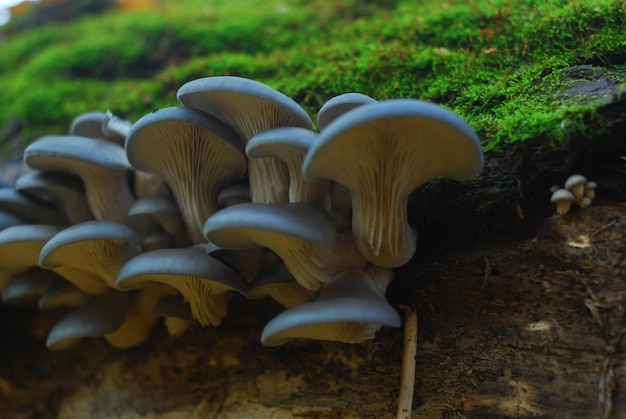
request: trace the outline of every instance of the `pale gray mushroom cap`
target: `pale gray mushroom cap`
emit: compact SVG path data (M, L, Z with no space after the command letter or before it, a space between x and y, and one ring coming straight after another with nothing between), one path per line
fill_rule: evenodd
M382 326L398 327L402 324L398 313L377 290L370 276L363 271L348 271L338 275L322 289L320 296L315 301L298 305L283 312L271 320L265 327L262 333L261 342L267 346L277 346L296 338L303 338L339 341L349 343L358 343L374 337L376 331Z
M562 216L566 214L569 210L571 206L575 199L573 193L566 189L557 189L551 196L551 202L555 204L557 209L557 213Z
M235 291L245 295L247 291L247 285L234 271L221 262L195 249L161 249L141 254L132 259L123 266L117 275L116 284L121 289L133 289L147 282L154 282L167 285L178 290L189 304L194 318L203 326L210 325L219 325L227 312L227 306Z
M346 186L350 190L353 206L353 229L357 246L368 261L382 267L398 267L408 262L415 252L417 235L408 223L406 211L409 196L417 187L430 180L442 176L457 180L468 180L481 170L483 155L478 137L469 125L455 114L435 104L411 99L395 99L361 106L339 117L323 131L308 152L303 163L303 177L308 180L327 178Z
M86 198L84 185L78 177L68 174L51 172L29 171L16 179L15 187L17 191L52 204L66 215L67 221L71 224L79 223L84 221L93 220L94 216L89 208Z
M584 190L587 180L585 176L578 174L576 174L571 176L566 180L565 185L565 189L571 191L574 196L575 201L580 201L584 194Z
M0 208L16 215L30 222L37 223L43 223L57 225L67 225L68 222L64 214L49 204L26 195L10 187L8 188L0 188Z
M377 102L376 100L366 95L359 93L351 92L336 96L327 101L320 109L318 112L317 119L318 129L322 131L333 121L342 115L351 110L360 106Z
M306 112L292 99L280 92L260 82L240 77L225 76L202 78L188 82L179 89L177 95L179 101L185 106L201 110L222 120L237 132L245 143L255 135L274 128L288 126L312 129L312 121ZM268 203L288 202L288 170L284 163L271 157L249 161L249 169L251 197L253 202Z
M132 206L129 211L129 215L145 215L150 217L160 224L164 231L170 235L170 240L172 240L176 247L187 247L191 245L179 208L173 198L162 196L149 196L137 200ZM144 240L144 243L148 242L157 237L161 231L147 235Z
M2 301L7 304L18 306L28 305L37 301L40 296L55 283L60 283L65 282L61 277L50 271L36 267L14 275L8 282L2 290Z
M207 218L218 209L217 196L220 190L227 184L242 177L245 173L247 164L241 141L237 135L221 121L200 111L188 108L170 107L146 115L134 124L126 140L126 153L133 166L140 170L158 175L169 185L180 209L189 236L194 243L202 243L202 225Z
M105 139L104 133L102 131L102 125L105 118L105 113L101 112L93 111L84 113L74 118L70 126L70 134L72 135L92 138Z
M250 194L250 190L248 185L240 184L233 184L225 187L220 191L217 197L217 202L220 207L225 207L238 204L251 202Z
M19 272L30 268L39 266L39 254L44 245L59 232L63 229L62 227L43 224L23 224L6 228L0 232L0 270L4 271Z
M111 220L127 223L142 234L152 231L154 226L145 219L130 219L128 211L135 199L130 189L128 178L131 167L123 147L109 141L76 136L45 136L34 142L27 147L24 154L24 159L28 166L34 169L45 171L52 171L75 174L80 177L84 184L88 204L95 218L99 220Z
M339 272L351 269L360 269L367 263L357 250L351 237L336 236L335 220L329 215L313 205L305 203L270 204L250 203L237 205L223 209L209 218L204 227L204 232L209 241L222 248L235 249L245 249L261 246L267 247L279 256L298 282L304 287L311 290L317 290Z
M41 310L50 310L60 308L77 307L81 307L91 299L90 295L83 292L77 287L66 280L62 280L53 284L40 295L38 301L38 308Z
M139 238L134 230L124 224L111 221L89 221L71 226L63 230L50 239L42 248L39 257L39 264L44 267L53 268L61 266L70 267L95 274L101 277L110 287L114 287L115 278L122 265L139 253Z
M53 350L61 350L66 349L75 344L84 337L97 337L106 335L114 332L121 327L125 319L127 311L130 305L130 294L116 291L111 292L95 297L82 307L70 313L54 326L48 335L46 345Z
M262 245L276 251L271 245L271 237L266 240L258 240L265 235L274 235L287 236L318 244L329 246L334 241L336 231L334 221L329 215L309 204L302 203L272 204L246 203L222 209L209 218L204 225L204 234L210 242L223 248L232 249L244 249Z
M250 286L250 290L248 294L248 299L259 299L267 297L271 298L285 307L292 307L315 299L320 293L302 287L295 279L283 263L276 263L262 270Z
M250 158L255 159L270 157L276 158L282 161L287 165L289 173L289 202L306 202L311 203L323 209L329 209L329 180L306 181L302 176L302 163L308 150L317 139L318 134L308 129L296 127L280 127L259 133L248 141L246 148L246 153Z

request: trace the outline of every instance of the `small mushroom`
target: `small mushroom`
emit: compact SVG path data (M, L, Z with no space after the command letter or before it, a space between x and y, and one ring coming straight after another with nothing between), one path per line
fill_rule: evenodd
M202 234L202 225L207 218L218 209L217 195L224 186L242 177L246 170L246 160L241 141L233 131L216 118L194 109L171 107L146 115L134 124L126 139L126 152L132 165L140 170L151 173L155 173L169 185L181 212L187 230L187 234L193 243L201 243L205 240Z
M287 165L289 176L289 183L288 202L305 202L310 203L324 210L329 209L329 180L321 179L312 182L305 180L302 176L302 163L307 151L316 140L318 135L309 129L294 127L280 127L263 132L251 138L246 145L246 154L253 159L272 157L282 161Z
M0 270L12 272L21 272L34 267L39 267L40 252L49 241L62 230L62 227L38 224L25 224L10 227L0 232ZM90 294L99 294L107 291L106 285L99 276L68 266L56 266L51 269L74 284L82 290Z
M595 193L597 188L597 183L593 181L588 181L585 183L584 194L591 201L593 201L595 197Z
M63 213L58 210L51 205L42 201L33 198L12 188L0 188L0 209L11 213L23 219L33 223L39 223L55 225L67 225L68 221Z
M147 282L165 284L179 291L188 303L194 318L201 326L213 325L218 326L226 314L228 305L235 291L245 295L247 291L247 286L239 276L227 266L215 259L195 249L160 249L138 255L123 266L116 279L116 285L121 289L133 289Z
M352 93L345 93L334 97L327 101L318 111L317 119L318 129L322 131L333 121L347 112L360 106L373 103L376 103L376 100L364 94L351 92Z
M2 291L2 301L7 304L17 306L23 306L36 302L39 297L49 288L54 284L65 281L61 277L50 271L36 267L14 275L8 282Z
M109 110L107 110L104 115L101 126L101 132L104 134L105 138L110 139L118 144L123 145L128 134L133 124L129 121L124 120L116 116Z
M581 209L582 207L583 209L588 207L591 206L592 202L592 201L589 197L585 196L584 195L578 203L577 203Z
M77 287L65 280L56 282L44 291L39 297L38 302L38 306L40 310L48 310L60 308L77 308L82 306L90 300L91 296L83 292Z
M250 191L248 185L240 184L233 184L225 187L220 191L217 197L217 203L221 208L242 203L247 203L251 202L250 195Z
M315 299L320 293L302 287L294 278L283 263L277 263L262 270L251 285L248 294L248 299L259 299L269 297L285 307L289 308Z
M172 240L177 247L187 247L192 244L187 235L186 229L178 206L174 200L163 196L149 196L137 200L129 210L130 216L139 215L146 215L150 217L162 227L165 232L169 234ZM151 237L154 239L159 232L150 235L145 238Z
M585 185L587 181L584 175L576 174L571 176L566 180L565 185L565 189L571 191L574 196L575 202L579 202L584 195Z
M571 207L571 206L574 201L574 196L571 192L566 189L557 189L551 196L551 202L556 204L556 209L558 214L562 216L566 215Z
M362 270L344 272L337 275L322 289L319 298L312 302L304 303L288 309L271 320L265 327L262 333L261 342L267 346L274 346L281 345L295 338L302 338L339 341L349 343L359 343L373 338L381 326L399 327L401 323L398 313L385 299L379 290L380 285L366 272Z
M69 267L100 276L109 287L115 288L115 279L121 267L140 252L139 247L139 239L135 231L126 225L112 221L88 221L71 226L54 235L43 247L39 255L39 265L48 268Z
M32 171L29 171L16 179L15 189L22 193L45 202L49 202L64 214L69 224L73 224L95 219L87 203L84 187L81 180L77 177L69 174Z
M470 126L455 114L435 104L411 99L395 99L361 106L346 113L335 120L321 133L306 155L302 168L304 179L311 180L326 178L346 186L350 191L353 211L352 228L356 244L359 250L369 262L382 267L397 267L405 264L414 254L416 248L417 232L409 225L406 213L409 195L418 187L429 180L442 176L455 180L466 180L476 175L481 169L483 157L479 139Z
M86 200L96 220L106 220L122 222L131 226L141 234L146 234L154 230L154 225L146 218L135 217L131 219L128 212L135 200L128 182L130 166L123 148L116 144L103 140L74 136L45 136L30 144L26 149L24 155L25 161L31 168L44 171L53 171L73 174L81 178L85 187Z
M123 323L130 304L130 294L117 291L111 291L105 294L95 297L83 306L67 315L50 330L45 344L52 350L63 350L72 346L82 339L88 337L100 337L114 332L120 328Z
M101 139L106 139L102 130L103 122L105 118L105 113L96 111L90 111L82 114L75 118L71 123L69 131L71 135Z
M177 95L178 99L184 106L198 109L214 116L231 126L239 135L245 144L254 136L270 129L288 126L312 129L312 122L305 110L293 100L280 92L260 82L240 77L224 76L202 78L188 82L179 89ZM252 202L265 203L273 203L288 202L288 170L285 164L275 158L260 158L249 161L250 190Z
M366 262L356 249L351 236L336 236L335 222L330 216L315 206L305 203L270 204L250 203L228 207L211 216L205 223L204 232L209 241L223 248L232 249L244 249L260 246L267 247L279 256L298 282L307 289L316 290L338 273L350 269L359 269L365 266Z

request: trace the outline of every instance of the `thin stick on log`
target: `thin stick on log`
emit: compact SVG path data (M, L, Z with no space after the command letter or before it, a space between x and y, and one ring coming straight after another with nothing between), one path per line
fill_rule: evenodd
M417 312L415 307L403 307L405 314L404 343L403 345L402 368L397 417L399 419L409 419L411 415L414 389L417 348L418 322Z

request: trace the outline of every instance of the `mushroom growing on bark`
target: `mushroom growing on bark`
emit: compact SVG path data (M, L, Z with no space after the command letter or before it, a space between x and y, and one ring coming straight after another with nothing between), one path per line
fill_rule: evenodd
M234 129L240 136L245 144L254 136L270 129L288 126L312 129L312 121L306 112L292 99L265 84L252 80L238 77L225 76L196 79L185 84L177 92L178 100L185 106L201 110L222 120ZM284 163L274 158L260 158L249 161L250 190L252 202L265 203L279 203L288 202L288 169Z
M146 217L136 217L132 218L127 214L135 200L128 183L129 172L131 168L123 148L118 145L108 141L76 136L45 136L34 142L27 147L24 154L25 163L33 169L74 174L81 178L85 186L86 199L93 214L97 220L106 220L122 222L131 226L140 234L146 234L154 230L154 224Z
M566 189L557 189L551 196L551 202L555 204L556 206L557 213L562 216L568 213L571 206L574 201L574 196L571 192Z
M318 129L321 131L325 130L328 125L336 119L347 112L360 106L377 102L376 100L366 95L359 93L352 92L350 93L345 93L334 97L329 100L319 109L317 119Z
M0 270L12 272L21 272L31 268L40 266L39 262L40 252L49 240L61 231L63 227L39 224L24 224L10 227L0 232ZM52 270L62 276L85 292L91 294L99 294L107 291L106 285L100 276L69 266L56 266Z
M98 275L111 288L116 288L115 279L120 268L129 260L140 253L139 246L139 238L134 230L124 224L111 221L89 221L71 226L54 235L43 247L39 255L39 264L44 267L51 268L68 267Z
M181 293L190 306L193 317L201 326L212 325L218 326L227 313L228 305L235 292L245 295L247 291L247 286L239 276L227 266L202 252L192 248L185 249L162 249L144 253L132 259L121 268L116 280L116 285L121 289L134 289L146 283L156 283L168 285Z
M338 273L350 269L359 269L365 266L366 262L356 249L351 236L337 236L334 220L327 214L311 204L302 203L270 204L250 203L228 207L211 216L205 223L204 232L209 241L223 248L232 249L245 249L263 245L275 252L283 261L296 280L304 287L311 290L316 290Z
M350 191L353 209L352 226L357 247L369 262L382 267L398 267L408 262L415 252L417 236L416 232L408 223L406 211L409 195L418 187L428 181L441 176L457 180L468 180L481 170L483 155L478 137L468 124L452 112L434 104L412 99L395 99L361 106L337 118L319 135L318 139L309 150L303 163L303 174L305 179L311 180L327 178L346 186Z
M303 338L339 341L349 343L359 343L372 338L381 326L400 327L401 321L398 312L384 299L384 290L381 294L381 278L376 279L363 270L354 270L338 274L326 285L322 288L320 296L314 301L298 305L288 309L271 320L264 328L261 339L262 343L267 346L277 346L296 338Z
M194 109L173 107L148 114L134 124L126 139L126 153L133 166L145 172L155 173L169 185L181 212L189 237L193 243L201 243L205 241L201 231L205 220L218 209L217 195L224 186L242 177L246 170L246 161L242 143L238 136L223 123L214 117Z
M93 220L94 217L87 203L84 187L81 180L77 177L68 174L33 171L29 171L16 179L15 187L17 191L43 201L51 203L58 209L65 214L67 221L71 224L79 223L85 221Z
M288 202L306 202L325 210L329 209L329 181L322 179L310 182L302 178L302 163L307 151L316 140L318 134L310 130L296 127L280 127L260 133L249 140L246 146L246 154L253 159L272 157L283 161L287 166L289 174Z

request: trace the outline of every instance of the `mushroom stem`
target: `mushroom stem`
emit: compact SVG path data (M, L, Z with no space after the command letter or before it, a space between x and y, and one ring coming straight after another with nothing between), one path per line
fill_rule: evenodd
M289 174L287 164L276 158L269 157L265 158L250 159L248 163L251 201L257 203L284 203L289 202Z
M403 347L402 366L400 389L397 416L398 419L409 419L411 416L415 377L417 346L418 322L417 312L415 307L403 307L405 314L404 343Z
M402 191L398 191L396 185L386 188L377 188L377 192L367 189L362 193L358 190L352 191L353 212L352 225L355 243L362 255L370 262L378 266L393 268L406 264L414 255L417 243L417 231L409 225L406 209L408 204L408 195Z
M110 137L119 137L123 139L126 137L133 124L128 121L121 119L113 114L109 109L105 114L102 125L102 131L105 136Z

